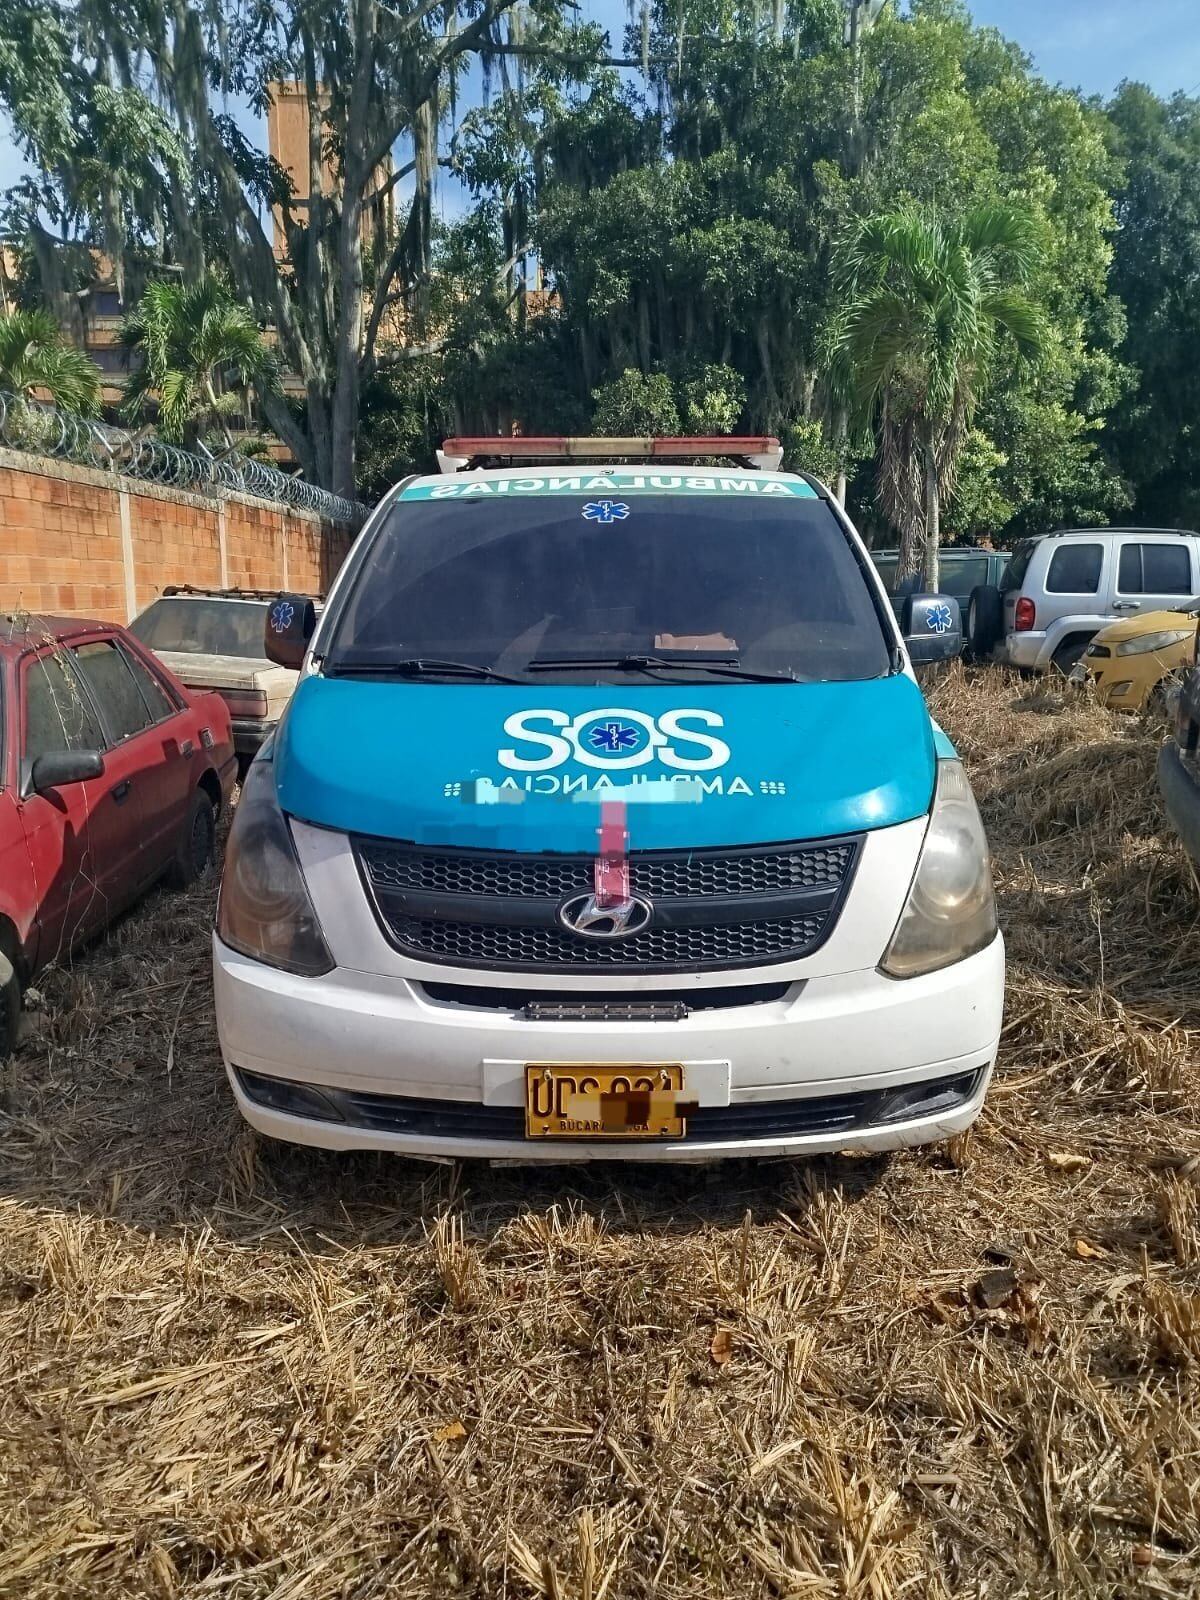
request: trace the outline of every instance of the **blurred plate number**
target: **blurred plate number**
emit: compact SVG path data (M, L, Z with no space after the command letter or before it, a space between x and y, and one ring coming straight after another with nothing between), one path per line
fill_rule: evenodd
M645 1063L635 1065L530 1063L525 1066L526 1137L531 1138L635 1139L683 1138L686 1132L686 1114L696 1107L684 1097L684 1072L681 1064Z

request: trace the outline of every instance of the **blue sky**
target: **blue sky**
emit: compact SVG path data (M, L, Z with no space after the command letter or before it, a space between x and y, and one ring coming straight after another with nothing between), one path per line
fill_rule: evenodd
M1123 78L1137 78L1165 96L1176 90L1200 93L1200 31L1197 0L1062 0L974 0L970 7L978 22L997 27L1032 55L1038 68L1049 79L1091 94L1109 95ZM583 14L609 27L615 45L619 45L626 15L625 0L581 0ZM22 165L6 124L0 118L0 190L20 176ZM456 209L452 196L446 195L447 210Z
M1197 0L1102 0L973 0L969 7L978 22L998 28L1031 54L1043 75L1064 85L1107 96L1125 77L1146 82L1160 94L1200 89L1200 32Z

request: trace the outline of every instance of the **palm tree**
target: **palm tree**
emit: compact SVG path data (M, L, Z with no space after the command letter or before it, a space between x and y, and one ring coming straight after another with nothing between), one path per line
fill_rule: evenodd
M93 416L99 409L101 388L100 371L85 353L69 343L51 313L37 309L0 315L0 389L26 400L46 395L59 408Z
M127 352L142 359L133 369L126 389L126 411L135 418L143 414L151 398L158 401L158 431L168 442L193 445L216 432L227 450L235 444L228 425L229 417L246 408L252 391L261 396L278 391L275 361L252 315L234 300L219 280L208 274L191 286L161 280L148 285L137 307L125 318L120 339Z
M1040 316L1023 291L1038 261L1038 241L1031 219L1003 206L985 206L949 223L912 208L863 220L842 248L838 266L844 304L832 327L830 343L831 387L845 399L858 426L872 430L876 445L880 502L900 532L899 579L922 571L927 588L937 591L941 504L953 490L959 456L1004 336L1010 335L1020 356L1033 356L1043 347L1044 333Z

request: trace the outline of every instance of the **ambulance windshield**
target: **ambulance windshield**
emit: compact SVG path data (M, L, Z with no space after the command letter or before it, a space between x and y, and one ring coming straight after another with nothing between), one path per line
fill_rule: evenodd
M642 493L623 498L570 495L399 500L366 551L346 596L337 603L322 653L328 671L445 661L517 681L595 682L696 681L708 670L802 681L850 681L886 675L893 651L863 568L830 507L818 498Z

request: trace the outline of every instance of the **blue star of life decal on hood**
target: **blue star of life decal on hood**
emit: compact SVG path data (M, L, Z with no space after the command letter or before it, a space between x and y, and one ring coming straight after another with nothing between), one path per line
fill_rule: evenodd
M588 502L583 506L582 514L585 519L595 521L606 525L626 519L629 514L629 507L625 502L605 500Z
M635 748L640 743L642 735L638 729L616 721L611 721L594 727L589 734L589 742L595 749L606 753L615 754Z

